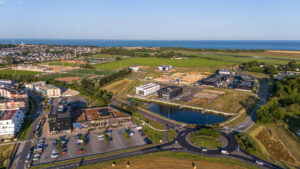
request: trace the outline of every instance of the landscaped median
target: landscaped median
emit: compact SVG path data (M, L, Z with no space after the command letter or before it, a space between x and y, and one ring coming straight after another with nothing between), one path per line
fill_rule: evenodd
M212 148L217 148L222 147L222 142L220 141L221 133L218 131L212 130L214 129L210 129L202 128L204 129L200 129L200 130L190 134L188 137L189 142L190 142L195 145L199 147Z

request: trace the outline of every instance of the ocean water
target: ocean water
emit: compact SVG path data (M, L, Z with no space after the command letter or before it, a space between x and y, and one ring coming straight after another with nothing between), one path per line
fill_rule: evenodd
M13 40L15 44L20 44L23 42L26 44L50 44L57 45L88 46L111 47L133 47L137 46L148 47L176 47L195 48L218 49L263 49L268 50L266 49L277 50L300 50L300 40L101 40L81 39L0 39L0 44L12 43Z

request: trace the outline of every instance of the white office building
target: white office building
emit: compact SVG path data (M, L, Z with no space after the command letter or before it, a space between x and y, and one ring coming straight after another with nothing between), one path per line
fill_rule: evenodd
M168 71L174 68L170 65L161 65L163 66L158 66L158 70L163 71Z
M147 96L155 93L160 89L160 85L153 83L150 83L146 84L136 87L136 95L143 96Z
M8 110L1 112L0 113L0 138L7 139L12 138L17 134L15 133L19 132L22 126L24 117L25 116L21 109L16 109L18 110Z

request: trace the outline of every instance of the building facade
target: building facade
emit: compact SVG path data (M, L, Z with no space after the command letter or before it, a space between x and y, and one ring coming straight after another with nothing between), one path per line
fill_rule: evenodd
M153 83L149 83L147 84L141 85L137 87L136 88L136 95L143 96L147 96L155 93L160 89L160 85Z
M170 65L161 65L163 66L158 66L158 70L163 71L168 71L174 68Z
M168 86L163 88L160 89L160 91L159 89L157 93L159 98L161 98L161 99L169 101L176 97L180 96L183 92L183 88L182 87L172 86Z
M8 110L1 112L0 113L0 138L5 139L13 138L16 134L18 132L19 132L22 126L25 115L21 109L16 109L18 110Z

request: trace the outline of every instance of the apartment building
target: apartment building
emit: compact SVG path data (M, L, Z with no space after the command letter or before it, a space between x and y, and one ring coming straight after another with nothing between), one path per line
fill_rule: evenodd
M13 138L16 134L18 132L19 132L22 126L23 120L25 115L21 109L16 109L18 110L8 110L0 112L0 138L5 139Z

